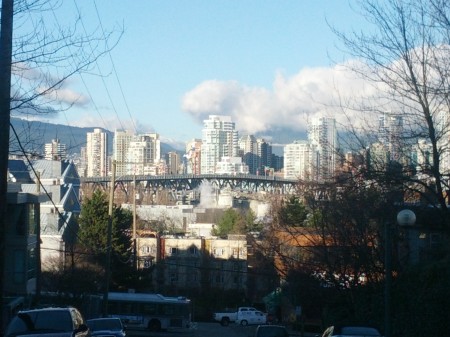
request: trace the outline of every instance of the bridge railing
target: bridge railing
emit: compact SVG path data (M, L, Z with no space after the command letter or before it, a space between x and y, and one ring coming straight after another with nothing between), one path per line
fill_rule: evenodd
M116 177L115 181L127 182L131 182L135 180L138 182L142 181L173 180L181 180L198 179L202 180L221 179L252 180L265 181L276 181L280 183L291 184L295 184L296 180L282 178L275 176L254 175L236 174L203 174L199 175L187 174L179 174L175 175L135 175L125 175L118 177ZM102 176L100 177L81 177L80 179L81 183L102 183L111 182L111 176Z

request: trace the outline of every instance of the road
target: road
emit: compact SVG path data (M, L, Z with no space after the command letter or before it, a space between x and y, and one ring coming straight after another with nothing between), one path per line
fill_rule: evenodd
M206 336L215 337L252 337L256 326L247 326L245 327L237 325L231 324L225 327L220 325L219 323L203 323L194 323L194 327L188 331L175 331L177 330L163 332L159 332L155 333L128 331L127 333L127 337L196 337L208 337Z
M194 323L194 328L186 332L176 331L159 332L157 333L139 332L139 333L131 331L127 332L127 337L197 337L253 337L256 326L242 326L234 324L229 324L231 325L225 327L220 325L219 323L207 323L201 322L199 323ZM306 335L303 337L314 336L317 334L304 334ZM291 335L294 336L300 336L297 332Z

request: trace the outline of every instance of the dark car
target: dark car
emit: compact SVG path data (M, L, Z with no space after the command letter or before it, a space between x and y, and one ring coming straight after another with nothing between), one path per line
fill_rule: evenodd
M99 318L95 319L91 319L86 322L91 331L91 336L102 337L125 337L126 335L124 326L119 318Z
M46 308L26 310L20 311L16 314L8 325L5 332L4 337L17 337L21 336L34 337L40 336L55 337L91 337L89 329L85 322L83 317L79 311L74 307L60 308L55 308Z
M278 325L260 325L256 328L254 337L285 337L289 336L289 334L287 330L284 326Z
M335 326L331 326L326 329L322 335L322 337L345 337L349 336L356 337L381 337L380 332L376 328L368 326L341 326L337 325Z

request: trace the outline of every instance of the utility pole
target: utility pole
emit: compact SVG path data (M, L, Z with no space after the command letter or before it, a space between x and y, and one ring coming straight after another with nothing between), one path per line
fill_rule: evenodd
M0 127L3 129L0 133L0 329L2 332L5 324L3 317L3 310L5 302L4 297L4 286L3 281L5 278L5 258L6 252L5 245L7 202L7 178L9 149L10 119L11 93L11 74L12 52L13 14L13 0L2 0L1 15L0 50Z
M136 227L136 190L137 192L136 185L136 174L134 174L133 181L133 251L134 255L133 266L137 271L138 269L137 246Z
M111 269L111 251L112 233L113 211L114 194L115 186L116 165L116 161L113 159L112 166L112 173L110 189L109 202L108 220L107 229L107 252L105 270L105 284L103 300L103 317L106 317L108 313L108 302L109 288Z

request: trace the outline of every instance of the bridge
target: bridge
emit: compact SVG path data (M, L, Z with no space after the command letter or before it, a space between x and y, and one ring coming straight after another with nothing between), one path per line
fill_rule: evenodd
M215 188L220 190L228 188L232 190L245 191L252 193L262 192L263 191L271 193L285 194L289 194L293 193L297 182L294 180L285 179L274 176L248 175L223 175L209 174L193 175L188 174L186 175L162 175L158 176L144 175L126 175L115 178L115 185L128 185L135 182L138 183L146 189L154 190L165 189L175 191L185 191L198 189L205 180ZM81 177L81 184L96 186L100 186L106 190L113 179L109 176L104 177Z

